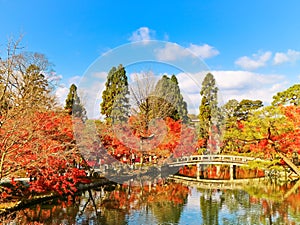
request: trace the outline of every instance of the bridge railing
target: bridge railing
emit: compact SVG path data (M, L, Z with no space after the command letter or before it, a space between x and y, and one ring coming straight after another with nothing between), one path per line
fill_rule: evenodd
M170 161L166 163L171 166L180 166L190 164L199 164L197 163L204 164L219 164L217 163L224 164L235 164L239 165L246 164L251 161L256 160L261 160L258 158L241 156L225 155L192 155L190 156L186 156L179 158L174 158L170 160ZM120 164L104 164L102 165L98 168L93 168L93 171L100 172L113 171L111 170L118 171L132 169L134 170L136 166L135 165L131 165L119 163Z
M256 160L256 158L250 157L239 156L221 155L194 155L190 156L186 156L179 158L174 159L172 164L178 164L196 162L231 162L242 163L246 163L250 161Z

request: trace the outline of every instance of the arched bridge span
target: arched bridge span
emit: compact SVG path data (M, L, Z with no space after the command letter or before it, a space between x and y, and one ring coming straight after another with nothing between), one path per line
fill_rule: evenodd
M248 162L256 160L260 160L262 159L251 157L238 156L230 155L192 155L190 156L186 156L172 160L174 161L169 164L169 166L176 166L193 165L197 164L204 165L224 165L222 164L229 165L233 165L240 166L248 164Z

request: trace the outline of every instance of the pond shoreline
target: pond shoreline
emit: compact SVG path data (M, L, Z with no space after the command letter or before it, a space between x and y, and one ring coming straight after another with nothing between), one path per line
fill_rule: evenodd
M16 211L26 207L50 200L58 198L63 198L68 196L66 195L62 195L51 193L48 194L38 195L33 196L31 199L22 199L18 201L4 203L11 206L7 207L0 208L0 217L5 216ZM82 183L78 184L77 190L75 194L74 195L86 190L103 186L108 185L116 185L116 183L105 178L101 178L97 179L92 179L91 183L86 183L88 184Z
M206 189L211 189L215 188L220 189L226 188L227 189L240 189L244 186L249 184L254 181L259 182L267 179L267 176L255 178L245 179L225 180L203 179L198 180L195 178L187 176L175 175L177 174L171 175L169 173L169 176L165 177L167 180L171 180L177 183L181 183L186 185L193 186L202 187ZM62 195L51 193L47 194L41 195L36 195L29 199L21 199L18 201L13 201L5 203L3 208L0 207L0 217L4 216L26 207L54 199L59 198L64 198L69 195ZM107 177L90 178L90 183L79 183L77 186L77 190L74 195L87 190L100 187L107 185L113 186L123 182L131 178L136 178L137 175L123 175L118 174L118 179L115 176L113 180L112 177L105 178ZM146 175L148 171L142 174Z

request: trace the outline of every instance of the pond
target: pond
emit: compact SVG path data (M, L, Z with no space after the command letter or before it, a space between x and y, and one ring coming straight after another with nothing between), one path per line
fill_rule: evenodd
M248 185L234 189L210 189L183 185L183 184L170 181L160 180L155 183L139 182L128 182L121 185L102 187L96 190L88 190L75 197L70 197L63 199L56 199L26 208L14 213L1 222L4 224L56 224L72 225L70 224L91 225L103 224L110 225L166 224L180 224L227 225L237 224L241 225L246 224L300 224L300 181L289 182L280 184L267 180L257 181L251 185Z

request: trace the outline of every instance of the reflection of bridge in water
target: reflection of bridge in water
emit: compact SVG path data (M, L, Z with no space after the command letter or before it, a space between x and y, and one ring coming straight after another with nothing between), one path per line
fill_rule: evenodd
M200 179L189 177L179 176L175 175L171 175L170 177L169 175L169 179L175 182L180 183L198 188L207 189L221 189L219 190L228 189L243 189L247 185L253 185L253 183L255 183L262 182L266 180L266 178L253 178L247 179L227 180L220 180L204 179Z
M297 180L295 184L288 190L286 192L278 191L278 188L273 187L279 187L279 183L272 182L270 179L265 177L259 178L240 179L234 180L216 180L204 179L198 180L195 178L180 176L176 175L172 175L167 178L174 182L201 189L216 190L226 190L230 189L235 190L241 190L248 191L255 187L256 190L255 193L259 194L259 190L261 190L261 193L265 193L269 188L269 191L273 190L273 192L269 192L269 194L264 198L271 199L274 201L278 201L282 202L290 196L298 191L300 186L300 180Z

